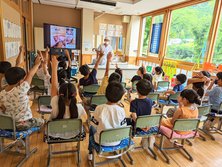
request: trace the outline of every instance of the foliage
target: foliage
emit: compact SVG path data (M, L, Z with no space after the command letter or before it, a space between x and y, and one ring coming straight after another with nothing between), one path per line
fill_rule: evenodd
M207 39L208 39L209 31L212 21L213 13L215 4L215 0L211 0L206 2L195 5L175 10L172 13L172 18L168 40L167 53L166 57L190 62L198 63L203 61L206 49ZM221 25L219 30L218 35L213 61L218 63L218 62L222 63L222 20ZM146 24L144 34L142 53L146 53L148 48L149 39L151 23L152 21L151 17L146 17ZM181 42L172 43L170 42L177 39Z

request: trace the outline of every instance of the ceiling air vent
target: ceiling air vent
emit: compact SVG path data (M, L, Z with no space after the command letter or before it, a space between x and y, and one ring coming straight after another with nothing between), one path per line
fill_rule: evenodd
M116 6L116 2L115 1L107 0L79 0L82 1L93 3L99 4L112 6Z

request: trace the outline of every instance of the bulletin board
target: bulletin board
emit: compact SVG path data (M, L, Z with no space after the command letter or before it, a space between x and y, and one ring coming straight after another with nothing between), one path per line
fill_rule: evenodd
M2 15L3 21L2 19L3 25L3 38L4 44L3 44L5 51L4 49L5 59L7 60L12 58L18 55L19 51L19 46L21 45L22 31L21 24L21 20L20 13L13 8L9 6L6 2L2 1Z
M122 37L123 30L123 26L122 25L108 24L100 23L99 28L99 35L103 36L116 37Z

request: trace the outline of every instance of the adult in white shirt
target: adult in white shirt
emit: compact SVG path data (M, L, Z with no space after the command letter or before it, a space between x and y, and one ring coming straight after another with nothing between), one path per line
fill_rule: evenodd
M110 51L113 55L113 49L111 45L108 43L110 43L110 39L107 37L105 37L104 42L104 43L99 46L97 50L97 54L99 52L103 52L104 54L102 58L101 57L100 65L106 65L107 60L107 56Z

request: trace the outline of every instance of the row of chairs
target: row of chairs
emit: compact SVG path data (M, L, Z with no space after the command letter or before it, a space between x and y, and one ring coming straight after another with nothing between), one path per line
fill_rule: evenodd
M168 157L164 151L167 148L163 147L164 142L164 138L171 139L182 139L182 146L178 147L174 147L170 149L182 149L187 155L191 161L193 160L190 154L185 150L184 145L184 140L196 137L199 123L200 121L199 119L179 120L175 121L173 130L160 126L162 115L151 115L149 116L142 116L137 118L135 130L132 136L132 131L130 126L113 129L104 130L100 135L100 139L98 144L93 145L93 157L92 166L100 165L106 163L107 161L103 162L96 163L95 158L95 152L100 157L106 158L108 162L113 161L120 160L123 166L126 166L125 162L122 159L122 155L126 154L129 159L131 164L133 164L133 160L128 152L133 148L134 142L130 139L140 137L146 138L152 135L156 135L160 132L161 136L160 144L154 144L161 152L166 159L166 163L170 162ZM79 119L68 119L66 120L61 120L48 122L47 125L46 141L48 144L48 167L50 164L50 160L53 155L63 153L77 152L77 163L79 167L81 161L80 156L80 142L84 140L84 137L81 136L82 128L82 121ZM16 145L16 144L25 140L24 146L26 147L26 151L24 159L17 166L21 166L31 155L37 151L36 148L29 152L29 136L34 132L39 131L39 129L31 129L24 131L17 132L15 126L14 120L10 117L4 115L0 115L0 122L1 152L2 152ZM77 143L77 144L74 150L63 151L59 152L52 152L52 144L68 143L66 142L73 142ZM77 130L79 133L76 138L68 139L55 139L50 136L50 134L59 133L63 133L72 132ZM138 128L142 129L147 127L155 128L159 127L159 131L155 130L151 133L147 133L144 131L137 131L136 129ZM110 147L103 146L103 143L115 142L116 141L122 141L118 146L108 146ZM14 140L9 146L3 147L3 138ZM179 135L176 131L194 131L189 135ZM157 156L155 152L149 146L148 148L153 156L157 161Z

